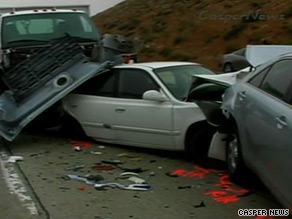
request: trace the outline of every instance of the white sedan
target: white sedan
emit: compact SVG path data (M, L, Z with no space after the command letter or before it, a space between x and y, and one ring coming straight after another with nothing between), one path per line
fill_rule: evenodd
M193 80L193 75L210 74L215 73L197 63L185 62L150 62L146 63L126 64L113 67L110 71L97 76L84 83L73 92L65 97L62 102L64 108L67 114L64 119L64 129L71 132L75 132L78 127L88 136L102 142L133 146L172 150L185 150L194 158L199 161L206 158L209 145L213 130L206 122L205 117L197 104L192 101L188 102L188 96Z

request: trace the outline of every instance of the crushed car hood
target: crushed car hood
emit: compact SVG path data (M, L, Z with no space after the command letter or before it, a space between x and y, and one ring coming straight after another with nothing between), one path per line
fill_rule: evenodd
M195 75L194 77L205 81L228 87L234 84L239 80L246 76L249 72L250 74L251 69L252 68L248 67L241 70L235 72L229 73L220 74L214 75Z
M29 58L14 68L4 74L2 78L9 89L0 96L0 135L9 141L14 140L24 127L39 115L74 89L89 79L99 74L106 72L115 64L120 64L121 59L117 58L121 55L119 52L118 44L112 46L113 52L109 51L108 47L111 43L107 40L107 47L100 57L101 62L89 62L87 57L83 54L83 50L75 40L69 36L51 42L49 47L40 50Z

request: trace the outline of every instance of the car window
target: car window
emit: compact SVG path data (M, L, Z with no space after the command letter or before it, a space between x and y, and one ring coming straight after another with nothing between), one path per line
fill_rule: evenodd
M148 73L142 70L134 69L122 69L124 70L120 70L119 75L118 97L123 98L138 99L142 99L143 93L148 90L155 90L159 91L159 87L156 83L151 77Z
M280 61L272 66L271 70L268 73L261 86L261 89L282 100L286 100L285 99L286 94L290 87L292 80L292 69L291 71L292 64L292 60L282 60L284 61Z
M186 65L182 66L176 66L166 67L153 70L155 71L155 72L161 80L176 98L180 100L184 100L187 97L194 79L193 75L211 74L215 74L212 71L202 66L198 65Z
M257 74L252 78L249 81L249 83L253 85L253 86L260 87L262 83L263 80L267 74L267 73L269 70L269 68L267 68L261 72Z
M239 50L238 50L233 53L240 56L245 56L245 53L246 49L244 48Z
M113 70L109 72L106 72L91 79L86 82L73 91L73 93L79 94L90 95L98 96L113 97L115 96L114 88L114 84L116 75L114 70Z

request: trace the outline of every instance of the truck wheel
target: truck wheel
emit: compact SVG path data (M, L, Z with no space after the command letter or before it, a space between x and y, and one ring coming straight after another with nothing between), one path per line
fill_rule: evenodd
M206 123L205 124L201 125L197 128L190 134L189 141L187 142L187 146L186 151L191 158L197 163L206 166L212 165L215 161L216 160L208 157L208 152L209 150L212 137L215 132L215 128L210 125Z
M242 157L240 140L239 138L238 131L235 129L229 136L227 141L226 156L226 160L231 179L236 182L240 182L243 180L247 173L247 168L245 167L244 162Z

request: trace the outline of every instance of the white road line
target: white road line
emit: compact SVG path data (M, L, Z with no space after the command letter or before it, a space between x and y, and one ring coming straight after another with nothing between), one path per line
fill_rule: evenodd
M10 193L16 195L17 197L22 203L25 208L29 210L29 212L33 215L38 215L39 213L36 207L36 205L32 198L29 195L27 190L25 186L14 167L15 164L7 162L9 158L9 157L4 151L0 151L0 163L1 169L3 173L3 177L8 187Z

